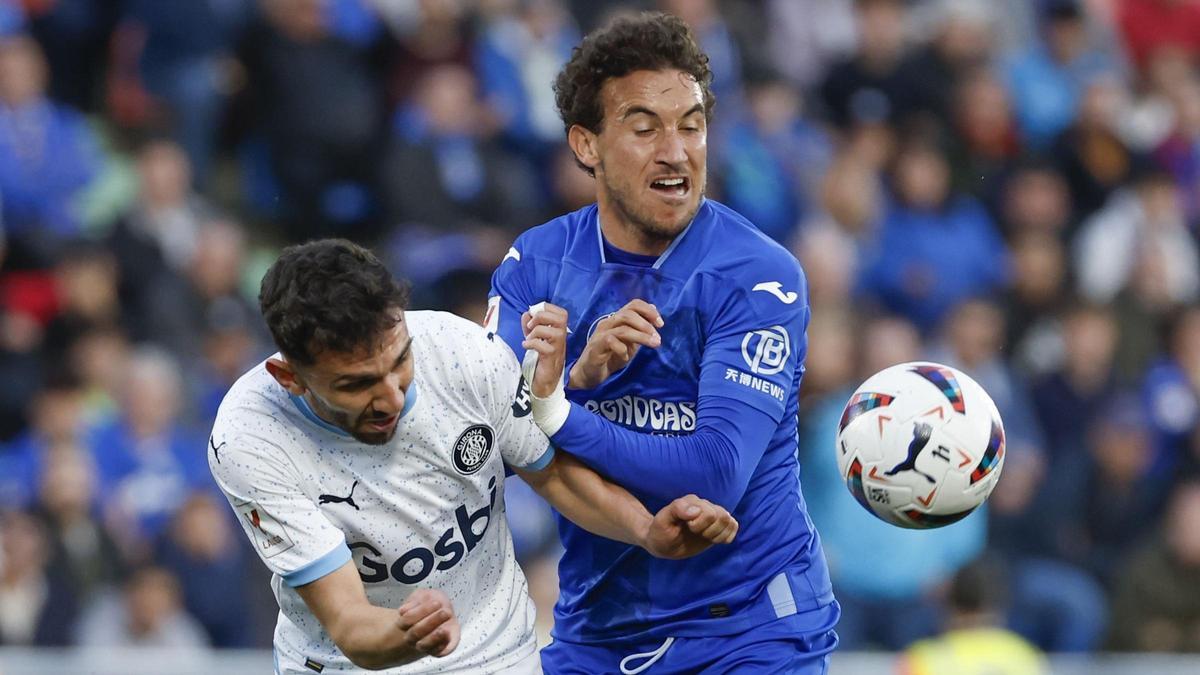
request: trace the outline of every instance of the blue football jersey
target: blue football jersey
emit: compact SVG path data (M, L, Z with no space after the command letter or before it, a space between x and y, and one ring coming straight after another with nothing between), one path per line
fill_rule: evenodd
M566 390L570 400L596 417L640 434L618 431L636 442L609 455L580 455L583 460L631 490L652 512L689 491L728 507L741 524L736 541L682 561L658 560L640 548L596 536L559 517L559 529L565 552L560 565L561 594L555 609L555 638L566 641L592 642L650 636L710 636L737 633L785 615L816 609L834 601L822 548L802 497L797 451L798 392L803 371L809 313L805 278L796 258L731 209L713 200L704 200L690 226L656 259L614 250L602 236L595 204L522 233L493 276L488 327L522 357L520 316L530 305L546 300L569 311L568 365L579 357L598 322L637 298L654 304L664 318L659 349L642 348L628 365L593 390ZM650 444L686 446L687 437L695 432L708 411L709 416L743 411L724 428L751 427L765 448L730 448L741 462L742 478L722 481L732 470L701 452L662 455L642 451Z

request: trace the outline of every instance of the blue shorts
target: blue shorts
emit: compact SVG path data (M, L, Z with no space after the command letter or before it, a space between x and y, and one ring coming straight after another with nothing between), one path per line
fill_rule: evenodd
M662 640L622 642L608 642L598 645L587 645L556 640L541 651L542 670L549 675L634 675L640 673L651 675L706 673L713 675L732 673L822 675L827 674L830 655L838 641L834 628L840 615L840 606L835 602L822 608L780 618L739 634L708 637L667 638Z

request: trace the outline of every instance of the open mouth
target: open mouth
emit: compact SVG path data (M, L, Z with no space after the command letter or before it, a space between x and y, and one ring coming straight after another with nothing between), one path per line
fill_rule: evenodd
M388 431L395 423L399 415L393 415L386 418L377 418L368 420L366 425L377 431Z
M671 198L682 198L687 196L690 191L690 179L680 176L670 176L668 177L661 177L652 181L650 185L651 189L660 195Z

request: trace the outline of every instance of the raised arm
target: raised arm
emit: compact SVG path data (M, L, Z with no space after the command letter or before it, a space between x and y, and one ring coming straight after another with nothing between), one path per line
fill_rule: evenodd
M784 413L788 396L794 396L794 376L802 359L808 312L804 306L793 308L784 304L783 311L770 307L776 314L748 318L737 308L726 313L730 318L715 328L705 345L696 431L688 436L670 437L643 434L626 429L567 401L561 382L566 346L545 338L566 324L565 311L551 305L539 305L521 318L527 332L525 374L532 383L532 408L535 421L556 446L566 449L613 480L640 493L663 499L687 490L732 510L739 502ZM656 313L647 317L649 325L662 325ZM599 330L592 340L603 340ZM759 360L754 364L747 363L747 357ZM729 304L742 305L735 297Z

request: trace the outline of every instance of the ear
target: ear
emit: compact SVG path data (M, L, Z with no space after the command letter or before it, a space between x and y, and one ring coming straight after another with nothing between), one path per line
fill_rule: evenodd
M269 358L266 362L265 367L275 380L290 394L298 396L305 394L308 388L302 384L297 374L291 365L282 359L276 358Z
M582 126L577 124L571 127L568 133L568 143L577 158L581 163L594 171L601 164L598 149L598 135Z

